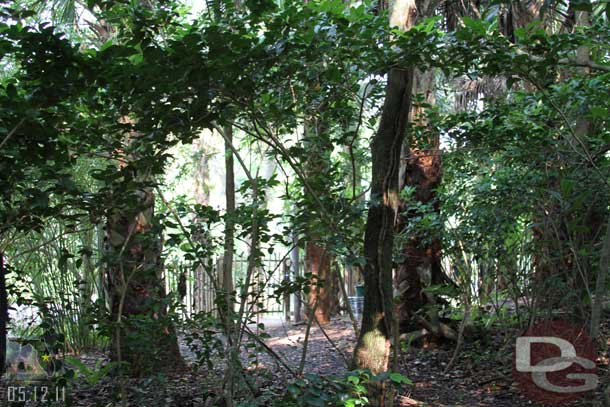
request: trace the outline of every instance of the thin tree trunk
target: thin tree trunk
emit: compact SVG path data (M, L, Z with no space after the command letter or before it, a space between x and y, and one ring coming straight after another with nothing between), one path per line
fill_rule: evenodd
M195 203L202 205L208 205L210 198L210 156L213 148L209 140L214 136L209 132L205 131L196 139L192 143L194 159L194 187ZM209 279L206 275L205 267L212 267L211 263L213 259L205 258L205 264L200 264L194 271L194 304L192 304L195 313L202 312L207 312L214 308L214 305L207 294L210 290L209 283ZM209 236L205 234L197 234L194 238L201 244L205 245Z
M194 157L195 197L196 202L203 205L208 205L210 196L210 158L214 149L211 139L213 136L210 132L204 131L199 138L194 140L192 145Z
M226 206L225 233L222 278L222 287L224 292L227 309L225 321L226 321L226 332L228 336L233 335L233 328L232 323L233 319L234 305L232 294L233 288L233 266L234 244L234 233L235 227L232 217L235 211L235 191L234 160L232 148L233 138L233 130L232 126L225 126L223 130L225 138L224 142L225 146L224 150L225 154L225 188ZM235 371L239 366L235 359L237 358L236 352L233 348L229 351L230 357L227 362L226 377L225 404L229 407L233 407L233 397L235 393Z
M225 126L224 131L226 138L225 143L225 184L226 208L227 218L225 222L225 234L223 264L223 287L228 297L233 290L233 266L234 244L234 223L231 217L235 210L235 190L234 161L233 154L231 147L233 136L233 130L231 126ZM232 303L227 297L228 303L228 307L229 314L232 310Z
M349 191L349 197L353 199L357 199L358 202L363 204L365 201L365 196L362 192L362 176L361 165L354 152L356 139L354 139L350 145L344 146L344 152L349 158L347 173L350 180L351 191ZM344 266L347 295L352 296L356 295L355 290L355 286L359 280L358 272L352 265L345 263ZM357 131L358 126L355 124L351 130ZM363 100L367 96L363 94L362 96Z
M266 286L267 280L260 267L256 267L255 273L256 283L255 295L251 298L254 303L259 303L263 297ZM276 161L265 156L263 158L262 166L258 168L256 175L261 177L267 181L271 179L275 172L277 163ZM266 209L271 199L270 193L272 192L271 187L267 186L263 190L263 200L259 207L262 209ZM256 240L256 245L250 245L250 251L249 258L256 256L256 253L260 252L261 248L260 246L262 242L260 240ZM256 308L257 312L256 315L258 324L260 316L260 310L257 304ZM258 174L262 171L262 174Z
M599 332L601 312L607 297L606 292L607 288L606 287L607 275L610 268L610 218L608 218L606 230L606 234L604 239L599 262L599 269L596 280L595 295L592 304L590 331L590 335L592 338L596 338Z

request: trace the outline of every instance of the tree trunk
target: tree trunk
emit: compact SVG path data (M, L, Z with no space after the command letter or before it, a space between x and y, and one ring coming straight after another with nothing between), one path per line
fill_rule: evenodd
M212 137L211 133L206 131L197 139L193 141L194 166L195 188L195 201L199 204L208 205L210 196L210 159L213 149L211 141L207 141Z
M315 309L315 316L320 324L328 324L330 320L332 305L332 297L331 262L332 258L325 247L320 246L314 242L311 241L306 243L305 252L305 265L308 272L315 276L315 280L311 282L313 285L309 294L308 305L310 309Z
M310 224L312 231L307 233L307 241L305 247L305 270L313 276L313 285L308 297L308 305L311 311L315 306L315 316L320 324L326 324L330 322L334 302L337 297L333 288L333 283L331 273L331 265L333 261L333 257L326 247L320 243L322 239L317 229L321 225ZM327 126L318 119L314 119L311 123L306 123L305 130L304 145L309 154L308 158L305 164L306 174L311 187L318 195L322 195L328 188L328 179L331 170L330 157L333 146L329 139Z
M363 276L365 285L364 308L361 331L354 354L354 364L359 368L369 368L374 374L387 370L389 359L393 325L392 252L395 220L398 201L398 176L401 147L405 132L411 103L413 73L412 69L404 70L392 69L388 75L385 100L379 128L371 143L372 159L371 200L366 223L364 247L365 263ZM382 391L374 396L377 405L387 405Z
M263 268L258 266L253 268L253 281L254 289L250 300L258 304L263 299L267 281L266 275ZM277 164L275 160L263 154L261 166L257 169L256 178L261 178L268 181L274 176ZM262 242L259 238L253 239L249 249L248 259L253 259L260 255ZM263 188L263 200L258 206L259 210L266 210L271 199L272 188L268 185ZM259 313L264 311L264 305L261 309L257 304L254 308L257 314L257 318L259 318Z
M108 209L106 226L105 255L106 266L105 281L105 289L110 302L112 333L110 356L113 361L129 363L129 373L135 377L159 373L183 366L173 323L167 314L167 303L162 275L163 267L161 254L162 250L162 233L159 225L154 222L154 208L155 198L150 186L133 187L132 184L147 185L151 181L146 168L138 168L136 153L127 154L123 151L117 151L122 157L120 170L126 180L131 180L130 184L116 186L111 196L112 207ZM125 142L131 151L138 151L134 144L140 142L138 133L132 129L126 136ZM120 120L125 124L134 124L132 119L125 117Z
M130 363L130 375L137 376L156 373L181 366L182 362L173 325L166 313L165 293L161 277L161 241L157 226L153 225L154 205L154 194L149 190L141 190L133 194L132 198L138 201L129 207L113 208L107 222L107 252L108 264L106 276L106 286L110 296L112 323L119 323L112 337L111 358L116 361L124 361Z
M347 196L364 206L365 202L365 195L362 190L362 179L361 160L358 159L356 143L356 139L354 138L351 144L344 146L344 152L348 158L348 162L346 164L349 181L350 189L347 193ZM360 282L361 277L358 273L358 270L349 264L344 263L346 291L348 296L355 296L356 294L355 285ZM356 131L358 127L356 123L348 130ZM367 97L363 93L362 98Z
M225 144L225 180L226 212L228 216L225 222L225 236L224 245L223 268L222 285L227 296L228 304L228 311L232 311L232 302L229 297L233 289L233 265L234 243L234 224L232 217L235 210L235 190L234 167L234 161L233 154L231 147L233 136L233 130L231 126L225 126L224 131L226 137Z
M396 284L401 300L397 310L401 330L408 331L416 329L411 323L414 315L427 304L435 304L434 296L425 293L424 289L432 284L440 284L444 282L441 264L441 250L439 238L429 236L406 236L407 240L403 250L406 259L399 265L396 277ZM432 210L438 213L440 209L435 190L441 183L441 161L439 148L440 142L438 133L433 133L426 137L414 137L413 132L403 147L399 185L401 190L405 187L412 187L415 193L408 202L432 206ZM414 70L414 93L422 95L425 103L434 105L434 74L432 70L424 71ZM406 203L402 202L401 206L404 210L399 217L398 230L402 229L414 219L422 214L407 210ZM426 127L423 107L413 106L410 113L411 121L414 125ZM436 317L430 314L432 325L436 324Z
M201 134L199 138L195 139L192 144L193 149L194 171L193 175L194 179L194 197L197 204L204 205L208 205L210 198L210 156L213 150L210 140L214 135L210 132L206 131ZM191 306L194 313L205 311L206 312L213 308L208 293L210 289L210 283L204 267L212 267L213 259L205 258L206 265L199 264L194 271L194 293L193 304L188 304ZM194 238L199 244L206 245L208 240L207 232L201 234L197 234ZM196 219L195 222L199 222L202 220Z
M235 228L233 218L236 206L235 195L234 160L232 149L233 137L233 127L229 125L223 128L224 138L225 170L225 187L226 209L225 230L222 278L222 288L224 292L226 304L225 330L227 337L231 340L234 333L233 317L234 307L234 299L232 295L233 289L233 266L234 244L234 236ZM235 369L237 365L236 361L237 357L235 349L231 348L229 352L230 354L227 364L227 368L225 372L225 404L229 407L233 407L233 399L235 392Z
M411 109L411 94L413 87L414 69L391 69L388 75L385 98L379 128L371 143L372 163L371 198L365 231L364 246L365 265L363 274L364 284L364 306L361 330L354 353L354 367L369 369L375 374L387 371L389 362L392 338L397 337L395 330L392 275L394 230L399 202L399 187L398 182L402 144L409 119L409 113ZM417 6L414 0L402 0L394 2L390 15L390 24L404 30L411 28L417 16ZM384 388L384 383L372 385L369 399L372 406L392 406L394 396ZM386 3L381 2L382 9Z

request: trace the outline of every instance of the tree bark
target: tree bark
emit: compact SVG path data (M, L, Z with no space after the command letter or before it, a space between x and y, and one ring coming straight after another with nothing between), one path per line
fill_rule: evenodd
M211 141L205 141L213 136L212 134L206 131L197 139L193 141L194 164L195 188L195 201L199 204L208 205L210 196L210 156L213 150L211 143Z
M392 338L397 337L394 316L393 287L392 280L394 231L399 203L399 187L398 182L402 144L409 119L414 73L413 68L401 70L393 68L388 74L385 99L380 124L371 144L372 165L371 198L365 231L364 246L365 265L363 274L364 284L364 306L362 324L354 354L354 367L370 369L375 375L388 370ZM412 27L417 16L417 7L414 0L402 0L394 2L390 15L390 24L404 30ZM393 402L393 394L385 390L384 383L371 385L369 399L374 406L391 406ZM386 5L381 1L380 8Z
M305 266L306 272L311 273L313 278L311 290L308 297L308 305L311 311L315 305L315 316L320 324L326 324L330 322L334 302L336 298L331 272L331 265L333 261L333 257L327 248L321 242L322 238L317 230L321 225L309 224L312 230L307 233L307 241L305 245ZM308 158L305 164L306 172L311 187L321 196L327 189L328 178L331 171L330 156L333 146L329 139L327 126L318 119L314 119L311 123L306 123L305 128L304 144L309 154Z
M232 303L229 297L233 289L233 265L234 243L234 223L231 217L235 210L235 190L234 161L233 154L231 147L233 136L233 130L231 126L225 126L224 131L226 137L225 144L225 180L226 212L228 216L225 222L225 236L224 245L223 268L223 288L227 296L229 311L231 311Z
M432 284L442 284L444 280L441 264L441 247L439 239L433 236L406 236L407 240L403 249L405 260L399 265L396 277L396 286L401 299L398 309L398 316L401 330L408 332L417 328L411 324L414 315L425 305L435 303L434 297L423 290ZM414 189L414 194L409 202L414 202L425 205L431 205L434 212L439 213L440 207L436 195L436 189L441 183L441 171L440 142L438 133L426 133L425 137L409 137L403 148L399 185L401 190L407 186ZM414 93L422 95L425 103L434 105L434 74L432 70L424 71L414 70ZM399 217L397 229L402 230L420 213L406 210L406 203L401 201L401 209L405 209ZM410 114L411 123L423 127L427 125L423 108L419 106L412 106ZM429 321L434 325L437 321ZM435 320L435 315L430 316Z
M149 189L133 193L133 198L140 200L130 207L112 208L107 225L107 256L109 260L106 272L106 285L111 301L111 315L113 324L119 322L112 339L111 358L116 361L124 361L130 364L129 372L134 376L141 376L181 366L182 362L173 325L166 314L165 294L161 276L161 238L153 224L154 208L154 195Z
M332 305L332 296L331 277L330 273L331 269L331 257L325 248L311 241L306 243L305 263L307 271L311 273L316 278L312 282L313 285L309 294L308 305L310 309L316 308L315 316L320 324L330 324L330 320Z
M379 128L371 143L372 159L371 200L366 223L364 247L365 262L364 271L364 308L361 331L354 354L354 365L359 368L369 368L374 374L386 371L388 367L392 334L393 314L392 269L392 252L394 233L394 225L398 203L398 177L400 154L411 105L411 96L413 77L412 69L403 70L393 69L389 72L386 88L386 95ZM387 405L382 393L376 396L377 405Z
M140 198L140 202L134 202L133 208L113 208L107 224L109 261L106 276L106 286L111 299L111 315L113 323L119 322L119 326L112 338L111 359L130 363L130 373L134 376L168 370L183 365L174 328L166 313L165 294L161 277L162 266L160 257L161 253L161 239L153 227L154 204L154 194L146 190L133 194Z
M136 377L172 370L183 365L173 324L167 313L166 295L162 278L163 265L161 256L162 248L162 234L159 225L154 222L154 210L155 198L150 186L146 186L151 181L146 169L137 167L136 153L127 154L123 151L117 151L122 159L120 167L124 179L132 181L129 185L115 186L110 198L113 205L107 211L105 246L105 288L110 304L112 331L110 356L113 361L129 363L129 375ZM133 144L138 142L139 132L132 130L126 135L125 143L129 146L129 150L137 151ZM125 117L120 120L125 124L135 124L132 119ZM143 186L132 187L133 181Z
M228 337L232 337L234 333L233 319L234 303L232 294L233 290L233 267L234 245L234 236L235 228L232 216L234 215L236 205L235 196L234 160L232 148L233 142L233 127L229 125L223 128L224 136L225 170L225 188L226 210L224 248L222 278L222 288L224 292L226 304L225 330ZM231 347L226 371L225 372L225 402L228 407L232 407L235 390L235 375L237 352Z

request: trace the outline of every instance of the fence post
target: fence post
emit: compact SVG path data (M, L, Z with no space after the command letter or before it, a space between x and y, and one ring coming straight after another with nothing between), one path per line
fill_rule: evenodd
M290 301L291 301L290 294L286 292L283 299L284 307L284 313L285 321L287 322L291 320L290 315L290 308L291 310ZM291 278L290 277L290 262L287 258L283 265L283 279L286 284L290 282Z
M299 255L298 240L298 236L293 230L292 237L293 243L293 247L290 254L291 266L291 273L295 282L296 282L300 274L299 265ZM293 318L293 322L301 322L301 309L300 292L296 292L292 294L292 298L294 306Z
M355 292L354 271L352 266L346 262L344 268L346 276L345 280L346 284L346 287L348 296L355 296Z

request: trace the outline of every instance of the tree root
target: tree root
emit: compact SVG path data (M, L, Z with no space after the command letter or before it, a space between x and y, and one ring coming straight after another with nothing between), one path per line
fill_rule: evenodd
M422 327L421 329L401 334L399 337L400 341L406 341L410 343L427 336L433 336L448 339L454 341L458 341L459 337L458 333L456 333L454 329L444 323L439 321L435 324L420 316L416 316L415 319Z

